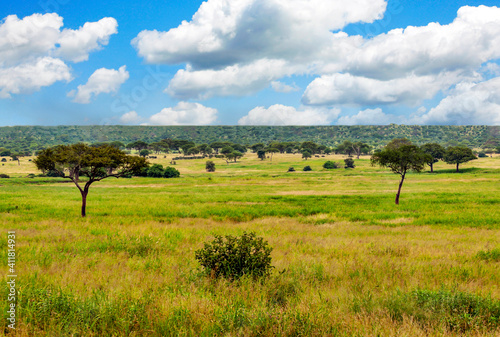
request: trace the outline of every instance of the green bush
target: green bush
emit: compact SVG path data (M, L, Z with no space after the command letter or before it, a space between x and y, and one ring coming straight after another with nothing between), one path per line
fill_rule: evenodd
M488 157L486 153L484 152L479 152L478 155L479 158L484 158Z
M155 164L148 168L147 172L147 176L150 177L160 178L164 176L164 170L162 165L158 164Z
M9 178L11 177L6 174L0 174L0 178Z
M494 249L486 251L481 251L477 253L476 257L479 259L489 261L500 261L500 249L496 248L498 249Z
M248 275L255 278L269 276L272 267L270 254L273 249L260 237L256 237L256 233L244 233L241 237L237 237L229 235L224 238L215 234L215 239L211 242L205 244L203 248L195 252L195 257L208 274L215 278L222 276L231 280L237 279L244 275Z
M163 177L166 178L176 178L180 176L180 172L176 169L172 167L166 167L164 171L164 173Z
M346 170L348 168L355 168L354 161L352 158L347 158L345 159L344 160Z
M7 162L7 159L6 158L2 158L1 161L2 162Z
M303 169L303 171L312 171L312 168L309 166L305 166Z
M209 172L214 172L216 168L214 162L210 160L209 159L206 163L206 171Z
M295 172L295 171L294 167L289 167L288 172Z
M340 164L332 161L328 161L323 164L323 168L328 169L336 169L340 167Z

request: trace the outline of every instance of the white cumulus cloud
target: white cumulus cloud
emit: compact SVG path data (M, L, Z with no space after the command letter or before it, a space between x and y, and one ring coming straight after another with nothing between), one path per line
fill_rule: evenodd
M500 78L495 78L484 82L476 83L466 82L459 84L453 92L442 100L437 106L433 108L427 113L415 118L412 122L420 124L484 125L500 125Z
M73 91L68 94L70 97L74 96L73 102L84 104L90 103L92 95L96 96L102 93L116 93L124 82L129 78L129 74L126 70L126 66L121 66L118 70L102 68L95 71L89 78L85 85L79 85L77 91Z
M392 123L397 123L403 121L401 117L389 114L385 114L379 107L375 109L367 109L359 112L355 115L349 116L343 116L338 119L336 123L338 125L386 125Z
M261 107L257 107L253 109L245 116L241 118L238 122L239 125L328 125L339 115L340 111L339 109L318 108L308 107L302 107L298 109L290 106L285 106L280 104L276 104L269 107L270 108Z
M63 18L53 12L46 14L35 14L20 19L15 15L10 15L0 22L0 72L3 76L0 80L0 98L7 98L14 94L28 93L53 84L57 81L70 81L72 77L70 68L64 61L80 62L88 59L89 53L107 44L110 36L116 33L117 21L112 18L105 18L97 22L87 23L78 30L65 29L61 31L63 24Z
M184 102L179 102L177 106L162 109L160 112L150 117L147 124L158 125L208 125L216 121L218 112L217 109L204 106L198 103Z
M12 94L16 94L38 90L42 87L51 85L57 81L70 81L72 78L69 67L61 60L48 57L44 57L32 62L20 64L21 65L5 68L0 68L0 98L10 98Z
M284 93L288 93L300 90L295 84L291 85L289 85L279 81L272 81L271 84L272 89L277 92Z
M122 115L119 119L119 121L123 124L136 124L142 121L143 118L138 115L136 111L131 111Z

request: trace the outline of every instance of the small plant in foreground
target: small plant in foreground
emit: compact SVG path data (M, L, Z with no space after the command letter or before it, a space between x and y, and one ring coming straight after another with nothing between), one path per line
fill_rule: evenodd
M493 249L491 250L485 251L481 251L477 253L476 257L479 259L489 261L487 260L496 261L500 261L500 249Z
M255 232L247 233L245 232L241 237L237 237L229 235L224 238L216 234L214 240L205 244L203 248L195 252L195 257L210 275L215 278L221 276L232 280L237 279L244 275L249 275L255 278L269 276L272 267L270 254L272 249L264 239L256 236Z

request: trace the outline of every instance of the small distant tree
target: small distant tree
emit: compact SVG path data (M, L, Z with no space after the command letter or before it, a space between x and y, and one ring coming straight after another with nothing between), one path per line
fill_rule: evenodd
M150 151L146 149L144 149L140 151L139 154L142 157L147 157L150 153Z
M446 151L443 158L444 161L449 164L456 164L456 172L459 172L459 164L465 163L478 158L474 154L470 148L461 146L457 146L453 147L449 147Z
M352 144L352 148L357 157L357 159L360 159L360 155L369 153L371 150L371 146L365 143L361 142L357 142Z
M92 147L81 143L70 145L61 145L40 151L37 157L33 161L37 168L43 172L53 172L63 178L70 179L80 191L82 197L81 216L86 217L86 203L87 197L91 184L109 177L115 177L117 178L138 172L149 165L144 157L130 156L113 146L107 145L99 147ZM80 176L88 177L85 182L80 182Z
M312 168L308 165L309 166L305 166L303 169L303 171L312 171Z
M313 157L312 156L311 152L308 150L304 150L302 153L302 158L306 160L309 158Z
M206 171L209 172L215 172L216 168L215 163L213 161L209 160L206 163Z
M323 168L328 169L336 169L340 167L341 166L337 163L332 161L328 161L323 164Z
M169 166L165 168L164 171L163 177L166 178L176 178L180 176L180 172L176 169L172 167Z
M430 155L432 159L431 161L427 162L427 165L429 165L431 170L431 173L433 173L433 164L437 162L444 157L446 150L440 145L436 143L428 143L421 146L421 150L425 153Z
M354 160L351 158L348 158L344 159L345 166L343 167L347 169L348 168L355 168Z
M266 153L267 152L271 154L271 162L272 160L273 154L276 153L280 152L280 150L278 148L270 147L266 149Z
M261 149L259 150L257 150L257 155L259 159L264 160L266 156L266 151Z
M390 143L385 149L372 155L371 160L372 166L379 165L382 167L387 167L391 169L393 173L399 174L401 178L399 185L398 191L396 195L395 204L399 206L399 200L402 186L408 171L412 170L417 172L421 172L427 163L432 160L430 155L424 153L418 146L406 143L392 144Z

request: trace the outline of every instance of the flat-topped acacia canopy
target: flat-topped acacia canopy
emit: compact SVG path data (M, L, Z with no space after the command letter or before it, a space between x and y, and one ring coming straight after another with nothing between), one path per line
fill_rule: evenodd
M82 204L81 213L82 217L86 217L86 200L91 183L110 177L114 177L118 178L128 174L137 172L148 165L146 158L128 155L121 150L113 146L105 144L97 147L94 147L81 143L69 145L60 145L42 150L37 157L33 161L37 168L43 172L51 171L55 172L61 177L69 179L75 183L82 196ZM88 178L82 188L79 180L82 175Z

